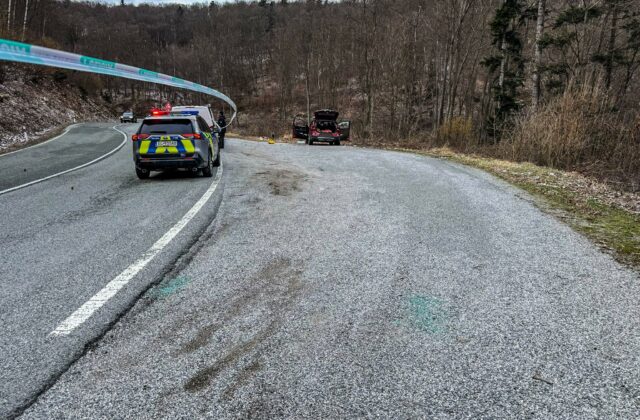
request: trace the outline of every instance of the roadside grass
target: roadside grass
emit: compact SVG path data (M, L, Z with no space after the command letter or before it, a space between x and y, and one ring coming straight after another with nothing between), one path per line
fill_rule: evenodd
M225 138L236 138L244 140L256 141L258 142L262 141L266 142L267 141L266 137L262 138L258 136L254 136L228 131L225 136Z
M481 169L524 190L533 196L541 209L559 218L567 223L575 230L583 234L605 250L609 252L619 261L640 270L640 202L637 194L620 192L579 174L539 166L529 163L518 163L473 155L457 153L447 148L439 148L425 151L406 149L397 150L445 159Z

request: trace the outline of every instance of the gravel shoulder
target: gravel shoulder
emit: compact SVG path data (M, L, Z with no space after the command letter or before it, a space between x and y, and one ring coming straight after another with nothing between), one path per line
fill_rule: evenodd
M230 140L225 151L225 195L217 217L200 239L184 267L171 272L74 365L23 415L27 418L75 417L108 418L206 417L217 418L455 417L460 418L635 418L640 416L640 338L639 278L568 227L537 209L524 193L483 172L444 161L409 154L350 148L279 145Z
M609 253L622 263L634 268L640 273L640 192L626 191L574 172L568 172L540 166L529 163L519 163L473 155L457 153L447 149L433 149L426 151L409 151L454 161L466 165L479 168L520 188L536 199L536 204L546 212L553 215L587 237L604 251Z

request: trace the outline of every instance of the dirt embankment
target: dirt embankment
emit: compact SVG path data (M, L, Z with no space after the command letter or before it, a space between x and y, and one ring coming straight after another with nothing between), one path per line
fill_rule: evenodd
M69 82L65 74L47 69L42 69L8 63L0 66L0 154L15 149L38 142L57 134L63 127L76 122L99 121L112 120L116 114L108 103L98 95L90 95L80 87Z

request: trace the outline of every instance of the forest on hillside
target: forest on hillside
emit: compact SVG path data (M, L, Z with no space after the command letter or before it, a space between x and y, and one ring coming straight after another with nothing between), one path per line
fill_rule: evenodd
M640 0L345 0L338 2L289 0L202 4L190 6L173 5L109 6L94 2L43 0L0 0L0 29L5 37L129 64L173 75L219 89L233 98L241 109L243 127L257 134L288 131L294 115L328 107L340 110L345 118L351 119L356 139L363 144L390 144L417 147L448 146L455 149L593 173L608 179L640 180ZM126 96L130 102L148 97L149 85L94 76L73 76L86 92L110 99ZM166 99L175 98L175 92L160 89Z

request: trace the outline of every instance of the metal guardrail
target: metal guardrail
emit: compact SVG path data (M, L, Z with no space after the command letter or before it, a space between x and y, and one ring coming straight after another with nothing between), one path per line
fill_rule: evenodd
M61 68L106 75L159 84L190 90L212 96L225 102L235 111L227 126L231 125L237 114L237 106L229 97L214 89L192 82L164 74L115 62L95 58L9 40L0 39L0 60L26 63Z

